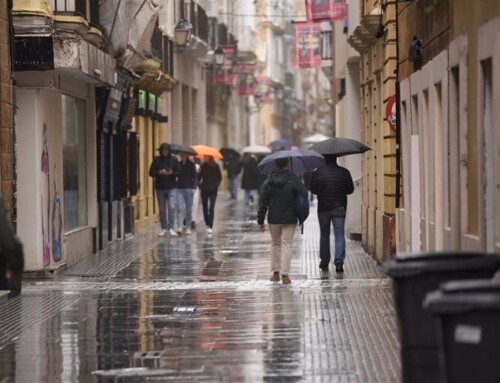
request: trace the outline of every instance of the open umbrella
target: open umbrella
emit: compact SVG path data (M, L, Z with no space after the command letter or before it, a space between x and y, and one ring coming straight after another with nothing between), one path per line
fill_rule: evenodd
M325 165L325 160L322 155L321 155L315 151L301 149L303 150L288 150L280 151L265 157L258 165L260 171L264 174L269 174L277 168L275 162L277 159L288 158L291 163L290 170L294 173L299 174L303 174L307 171L310 171L322 166Z
M360 142L352 139L336 137L333 137L328 139L312 145L309 149L317 152L323 155L335 155L339 157L352 154L360 154L365 152L372 149L371 148Z
M221 154L225 157L223 158L233 158L237 159L240 157L240 153L234 149L232 148L226 147L224 147L220 149Z
M267 154L271 153L271 151L268 147L260 145L253 145L243 148L242 153L245 154L245 153L252 154L257 154L255 155L263 154Z
M307 145L309 144L310 145L323 141L331 137L325 135L321 133L316 133L312 135L304 138L303 140L302 138L303 143Z
M293 145L292 144L289 140L283 139L277 139L279 140L275 140L270 143L269 146L274 149L283 148L289 148Z
M224 157L223 156L218 149L204 145L195 145L190 147L195 150L197 154L198 157L210 156L215 158L217 159L221 159Z
M182 153L190 155L197 155L197 152L189 146L180 144L170 144L170 149L172 153Z

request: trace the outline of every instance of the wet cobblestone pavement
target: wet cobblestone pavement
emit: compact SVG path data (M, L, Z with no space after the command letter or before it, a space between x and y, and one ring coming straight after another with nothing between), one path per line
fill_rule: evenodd
M55 280L25 283L22 296L0 305L0 382L285 382L398 382L399 370L397 333L389 280L383 277L358 243L348 241L346 272L341 279L332 272L325 274L318 267L319 233L314 211L306 223L305 234L296 236L291 276L292 284L288 286L269 282L269 233L257 233L256 214L238 202L224 204L217 213L214 236L208 237L201 226L193 236L176 238L159 238L151 231L139 233L135 238L114 244L105 251L87 258Z

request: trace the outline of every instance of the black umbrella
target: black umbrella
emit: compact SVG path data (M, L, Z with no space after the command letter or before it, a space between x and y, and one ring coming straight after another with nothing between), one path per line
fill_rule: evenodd
M323 155L335 155L338 157L353 154L360 154L365 152L372 149L371 148L360 142L352 139L336 137L333 137L315 144L310 147L311 150L314 150Z
M239 152L232 148L227 147L223 147L225 148L220 149L221 154L225 157L223 158L234 158L238 159L241 156Z
M196 155L197 153L195 150L190 147L186 145L178 144L171 144L170 147L172 153L181 153L191 155Z

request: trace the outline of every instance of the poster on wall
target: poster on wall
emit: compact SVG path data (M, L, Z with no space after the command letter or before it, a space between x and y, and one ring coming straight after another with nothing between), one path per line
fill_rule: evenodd
M329 20L334 21L341 21L347 19L347 5L344 0L306 0L306 16L308 21L325 21Z
M321 67L322 60L321 49L321 27L319 23L294 23L295 33L295 50L296 66L299 68L317 68Z
M254 63L242 63L238 65L238 95L254 95L255 89L255 74L254 74L256 66Z
M221 48L224 52L224 63L220 66L216 66L214 72L214 85L232 85L235 77L235 73L236 69L234 64L236 52L236 46L230 45L232 46L221 46Z

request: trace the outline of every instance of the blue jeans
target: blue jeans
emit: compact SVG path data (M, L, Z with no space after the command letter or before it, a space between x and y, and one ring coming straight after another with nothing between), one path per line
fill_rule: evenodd
M183 227L187 228L191 228L192 219L193 197L194 192L193 189L177 189L177 222L179 228ZM183 223L185 218L185 224Z
M231 198L235 199L237 198L238 190L238 178L237 176L233 176L231 177L230 178L230 192Z
M335 258L334 263L339 261L344 262L345 258L345 216L334 216L332 211L327 212L318 212L318 218L320 226L320 253L321 263L326 266L330 263L331 256L330 247L330 226L332 224L335 238Z
M250 190L245 190L245 204L249 204L251 200L253 203L257 194L258 189L252 189Z
M174 229L175 223L175 215L177 200L177 189L169 189L167 190L156 190L158 201L161 226L162 230L167 230ZM167 203L168 205L168 221L167 218Z

